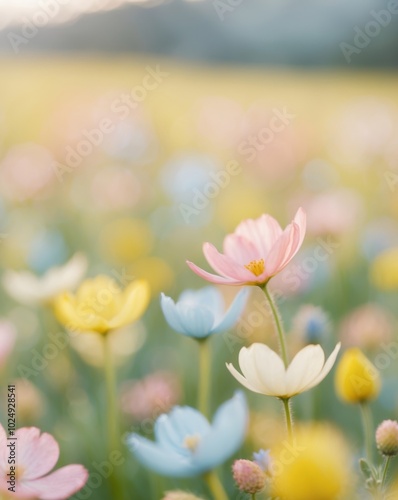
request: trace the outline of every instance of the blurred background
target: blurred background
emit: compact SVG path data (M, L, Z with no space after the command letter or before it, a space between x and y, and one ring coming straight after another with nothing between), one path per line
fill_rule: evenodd
M176 403L195 405L197 385L197 350L194 342L171 331L160 312L159 295L162 291L176 299L182 290L207 285L185 266L188 259L207 269L201 250L203 241L212 241L219 249L225 235L243 219L271 212L285 227L300 205L308 212L308 233L302 250L282 275L272 281L278 295L292 353L307 342L321 342L328 352L340 338L345 346L358 344L374 362L382 344L394 345L397 340L398 218L398 5L393 1L269 0L126 1L0 0L0 260L2 269L28 269L39 276L81 250L89 257L88 275L126 273L149 280L153 300L143 319L128 330L114 349L118 359L120 398L124 432L134 431L151 436L154 417ZM11 354L2 363L2 387L19 378L19 425L34 425L53 434L61 445L61 463L80 462L90 469L103 451L103 393L100 358L93 343L75 342L26 382L21 366L30 367L37 352L41 356L48 332L60 330L49 309L20 305L1 290L1 316L15 327L18 338ZM262 293L254 289L245 314L233 332L213 338L213 365L212 410L231 396L238 385L225 368L225 361L236 361L240 347L257 340L276 345L271 323L261 307ZM333 377L329 376L310 401L305 393L295 400L296 418L330 420L339 426L358 452L362 439L356 410L339 402L334 394ZM249 438L239 456L247 458L256 449L270 447L281 408L272 400L248 393L252 414ZM183 485L204 493L200 480L188 482L153 478L128 456L123 470L133 499L161 498L161 491ZM398 417L397 359L382 370L383 391L374 408L376 421ZM99 500L110 498L105 479L91 496ZM237 498L227 464L222 472L232 498ZM224 286L225 299L228 304L238 291ZM5 418L5 395L1 397L2 422Z

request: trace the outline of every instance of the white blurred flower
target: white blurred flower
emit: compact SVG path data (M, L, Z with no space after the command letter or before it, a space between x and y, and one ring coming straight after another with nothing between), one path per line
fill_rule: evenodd
M64 266L50 268L44 275L39 277L28 271L15 271L7 270L3 277L3 285L7 293L15 300L23 304L30 305L49 303L60 293L73 290L79 283L85 274L87 267L87 259L82 253L76 253Z
M340 348L340 342L336 345L335 349L326 361L323 349L318 345L308 345L297 354L286 369L280 356L264 344L254 343L249 348L243 347L239 354L239 365L243 375L237 371L231 363L227 364L227 368L236 379L245 387L254 392L276 397L282 399L287 399L310 389L319 384L331 370L333 366Z

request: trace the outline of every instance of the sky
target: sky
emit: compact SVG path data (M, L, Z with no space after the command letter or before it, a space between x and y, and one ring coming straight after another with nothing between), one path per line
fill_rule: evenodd
M20 24L29 21L37 21L33 24L46 23L59 23L67 21L76 17L83 13L107 10L115 8L127 3L146 3L149 5L159 3L159 0L0 0L0 29L15 24Z

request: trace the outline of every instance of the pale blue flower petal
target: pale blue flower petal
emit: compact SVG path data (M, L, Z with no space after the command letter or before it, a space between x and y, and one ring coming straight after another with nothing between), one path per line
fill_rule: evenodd
M177 332L185 334L185 331L179 319L179 314L177 310L177 306L171 298L167 296L162 293L161 296L161 307L166 320L170 327Z
M198 338L203 338L208 336L212 330L214 323L214 314L208 309L204 307L197 308L190 305L178 302L176 307L179 315L179 320L183 328L186 335Z
M221 321L214 327L211 333L217 333L221 332L226 331L233 327L239 318L243 311L245 307L250 291L250 287L245 287L239 292L230 306L228 310Z
M208 286L197 290L186 290L182 292L177 302L188 303L195 307L204 307L208 309L213 313L217 323L223 315L225 306L223 297L220 291L216 287L212 286Z
M164 449L157 444L150 441L136 434L132 434L128 439L127 443L131 451L140 463L146 467L162 475L172 477L191 477L198 474L198 470L192 463L191 459L175 453L168 449Z
M198 411L190 407L180 407L178 406L173 408L169 414L161 415L157 420L154 427L155 437L157 441L162 447L175 450L185 454L190 452L184 448L184 439L188 436L201 436L209 431L210 425L206 418Z
M240 391L235 393L234 397L220 406L215 415L210 432L201 440L193 456L193 463L203 472L215 468L224 462L229 458L239 449L243 442L247 428L249 412L244 394Z

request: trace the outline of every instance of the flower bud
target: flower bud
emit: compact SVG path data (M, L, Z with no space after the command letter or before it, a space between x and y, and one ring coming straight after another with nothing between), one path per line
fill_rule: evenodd
M394 456L398 454L398 422L390 420L384 420L378 427L376 431L376 443L379 450L383 455L388 456Z
M335 379L335 383L336 391L340 398L346 402L351 403L362 403L376 398L380 391L381 383L379 371L377 369L358 348L349 348L343 355L337 367Z
M238 488L242 491L250 494L254 494L260 492L265 486L266 479L264 473L258 464L249 460L241 459L235 461L232 468L233 472L233 476Z

